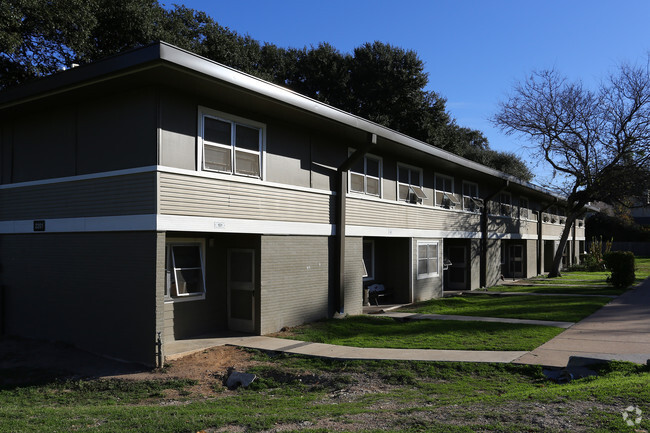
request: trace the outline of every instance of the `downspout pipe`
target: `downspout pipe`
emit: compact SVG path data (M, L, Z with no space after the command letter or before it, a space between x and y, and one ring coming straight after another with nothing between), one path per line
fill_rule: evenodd
M538 234L537 255L537 274L540 275L543 273L543 213L549 209L549 208L558 203L558 199L556 197L553 201L538 211L538 225L537 230Z
M336 289L336 312L340 314L344 314L345 308L345 249L346 227L346 199L348 188L348 172L352 166L360 160L371 148L377 144L377 134L368 133L366 144L362 147L355 150L337 169L337 191L336 222L336 249L338 258L336 268L337 272Z
M480 287L483 288L487 287L487 252L488 230L488 203L496 196L509 186L510 182L511 181L505 180L501 187L491 194L483 198L483 208L481 214L481 237L480 260Z

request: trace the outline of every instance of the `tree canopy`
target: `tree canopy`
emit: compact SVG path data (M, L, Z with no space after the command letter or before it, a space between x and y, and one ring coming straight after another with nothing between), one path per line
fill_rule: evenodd
M523 82L516 85L510 97L502 103L493 121L508 134L518 133L529 139L537 153L556 172L563 176L562 192L566 195L568 204L567 221L555 259L551 276L558 275L562 252L572 224L588 202L597 201L613 204L624 204L640 197L648 186L650 159L650 72L648 65L640 66L622 65L615 74L610 75L597 90L588 89L580 82L572 82L553 70L535 72Z
M459 126L446 109L446 100L435 92L427 91L428 78L422 61L415 52L380 42L368 42L354 49L353 53L342 53L326 42L307 48L283 48L245 36L220 25L204 12L176 5L166 9L155 0L6 0L0 3L0 90L40 77L48 75L74 64L85 64L126 50L162 40L242 71L284 86L310 97L373 121L433 145L529 181L533 176L523 161L513 154L492 151L485 136L479 131Z

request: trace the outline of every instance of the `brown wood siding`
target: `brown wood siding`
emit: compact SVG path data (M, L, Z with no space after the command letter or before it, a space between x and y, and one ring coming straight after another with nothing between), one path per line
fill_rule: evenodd
M278 187L259 185L168 173L160 173L160 214L208 217L238 218L247 219L328 224L333 224L333 199L331 195L292 190Z
M348 225L369 226L410 229L468 231L476 232L480 231L480 215L466 212L456 212L435 208L367 200L348 196L346 217Z
M65 182L40 185L0 189L0 220L15 220L41 218L68 218L123 215L155 214L156 178L156 173L140 173L136 174Z

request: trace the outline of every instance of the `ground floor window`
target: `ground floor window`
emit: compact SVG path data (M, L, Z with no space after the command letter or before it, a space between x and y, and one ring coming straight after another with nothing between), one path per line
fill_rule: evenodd
M417 246L417 269L418 279L438 276L439 272L438 265L439 265L438 254L438 241L418 241Z
M165 300L187 300L204 299L205 295L204 262L204 245L202 241L176 241L168 243L166 247L166 263L165 267L166 273Z
M363 277L364 281L369 281L374 280L374 241L369 239L363 239Z

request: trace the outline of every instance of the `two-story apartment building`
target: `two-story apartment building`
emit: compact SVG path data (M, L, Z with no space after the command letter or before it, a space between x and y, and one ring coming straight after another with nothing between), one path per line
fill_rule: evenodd
M502 277L529 277L543 272L553 255L563 226L562 199L536 186L436 148L389 129L169 45L159 43L70 70L0 93L0 321L4 334L60 340L113 357L155 364L157 339L166 344L181 339L227 330L260 334L338 314L361 314L364 284L381 283L393 293L396 302L412 302L441 296L444 289L473 289L494 284ZM573 229L566 256L567 263L576 261L584 246L584 229L581 222Z

